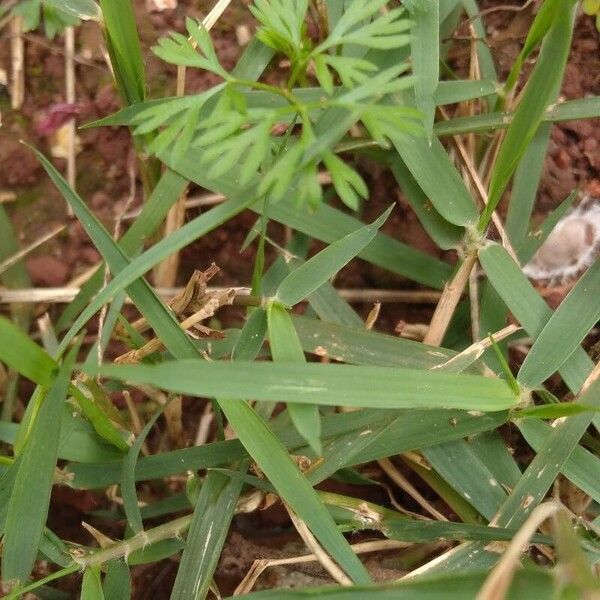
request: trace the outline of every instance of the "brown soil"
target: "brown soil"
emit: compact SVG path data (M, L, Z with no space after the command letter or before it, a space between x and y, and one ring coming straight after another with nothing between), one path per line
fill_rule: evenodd
M0 192L14 192L17 200L6 205L22 246L37 239L56 224L68 222L63 200L45 175L30 150L18 142L21 138L49 155L51 140L42 126L54 106L64 102L64 70L61 38L49 43L37 33L26 36L26 102L20 111L12 112L6 94L0 96L3 126L0 130ZM130 184L128 172L133 157L129 132L123 128L80 129L81 152L78 156L77 191L109 229L128 199ZM553 127L550 151L546 161L536 212L538 217L554 207L578 186L600 195L600 120L564 123ZM217 579L224 593L232 591L255 558L293 553L298 549L279 550L294 539L286 515L274 509L258 515L238 517L217 571ZM253 265L253 250L239 254L240 247L256 216L250 213L241 215L183 251L178 283L184 284L192 271L215 262L223 269L213 284L244 284L250 281ZM99 256L79 224L71 223L67 231L29 256L27 265L34 287L61 287L99 261ZM101 54L97 28L88 22L78 30L78 49L86 64L77 64L77 124L82 124L114 112L121 106ZM417 221L392 176L371 162L360 162L360 168L373 194L363 210L363 218L370 221L394 201L399 205L383 228L386 233L417 248L444 258ZM600 67L599 36L590 17L579 16L562 93L567 99L600 94ZM109 534L120 535L119 527L111 532L108 520L91 517L88 512L110 507L104 495L94 492L77 493L60 487L54 494L50 524L57 533L67 539L91 543L91 537L78 526L83 519ZM520 12L498 11L489 14L485 20L494 56L502 78L506 75L521 46L532 17L531 8ZM144 48L149 48L159 36L171 29L184 30L184 15L202 17L196 2L180 0L178 10L148 15L143 0L135 0ZM178 566L174 560L134 569L135 598L167 598ZM404 288L415 285L362 261L344 269L337 282L341 287ZM246 15L244 7L230 10L215 31L215 45L225 67L232 67L240 53L233 28ZM400 319L409 323L427 322L432 312L429 306L385 305L376 328L391 332ZM153 97L173 94L175 69L166 66L148 53L148 80ZM457 39L449 59L458 72L467 70L470 42ZM216 82L213 75L189 70L186 89L191 92L205 89ZM0 32L0 68L11 71L7 30ZM232 324L242 322L243 311L230 308L226 318ZM281 243L285 238L282 228L271 224L270 234ZM80 581L63 581L60 586L74 593ZM39 311L49 310L53 320L61 313L58 307L39 307ZM372 306L359 304L356 309L365 317ZM137 181L136 204L141 203L141 183ZM64 172L65 160L54 159L56 166ZM487 0L483 8L507 3ZM323 573L310 569L308 575L320 577ZM390 567L388 576L397 576L397 569ZM409 508L411 499L401 498ZM268 553L264 547L280 549ZM171 491L182 487L179 481ZM386 503L386 496L376 499Z

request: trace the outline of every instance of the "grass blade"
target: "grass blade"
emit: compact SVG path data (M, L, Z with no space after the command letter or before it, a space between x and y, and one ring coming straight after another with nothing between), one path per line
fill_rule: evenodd
M42 386L47 387L53 382L58 365L41 347L36 344L18 327L4 317L0 316L0 338L2 342L0 346L0 360L11 368L32 381Z
M437 138L428 143L426 139L405 135L398 135L393 138L394 146L414 178L441 216L449 222L455 225L462 226L475 223L478 216L475 204L460 175L452 163L446 151ZM431 177L434 172L436 177Z
M105 596L103 590L100 577L100 567L89 567L84 570L81 592L81 600L104 600Z
M541 332L528 353L518 374L518 380L526 387L535 388L555 372L573 353L600 318L600 304L598 300L597 293L600 288L600 261L597 260L581 278L562 303ZM572 317L577 314L576 320Z
M305 356L289 313L284 307L272 302L267 309L269 343L272 357L274 362L285 363L305 363ZM318 457L322 454L321 438L321 423L319 411L317 405L288 403L287 407L291 420L298 431L309 444Z
M407 199L428 234L439 247L445 250L458 247L464 234L464 229L451 223L442 217L438 211L432 209L428 198L417 183L400 157L396 153L388 152L387 161L396 180L399 184Z
M496 112L492 113L486 113L470 117L458 117L445 121L435 122L434 131L438 137L453 135L459 135L467 133L481 133L509 127L514 118L514 113L507 113ZM600 112L600 97L593 96L586 98L556 103L548 107L542 118L542 122L553 123L572 120L593 118L597 118Z
M459 408L465 410L497 411L512 407L518 402L505 381L478 376L404 369L309 363L305 364L252 362L207 362L196 360L180 360L151 366L143 365L107 365L99 369L100 375L137 383L147 383L172 392L197 396L251 398L264 401L280 401L377 408Z
M506 230L509 235L513 247L518 248L522 245L527 237L529 224L535 201L550 137L551 126L547 123L542 123L529 144L516 170L512 188L506 221Z
M372 241L378 230L383 224L389 215L393 207L391 207L374 222L360 229L333 243L293 271L282 281L277 290L276 299L287 306L293 306L317 290L321 285L325 283Z
M432 0L425 2L417 2L411 5L415 8L411 12L413 24L411 32L411 57L413 74L416 76L415 89L416 106L423 114L425 132L430 142L433 134L433 126L435 115L435 103L434 96L438 86L439 74L439 47L440 9L439 0Z
M435 470L465 499L485 517L488 521L492 519L501 505L506 499L506 494L486 465L482 462L474 448L465 441L460 441L436 445L424 450L424 456Z
M568 0L563 10L556 11L553 23L546 36L535 67L528 81L526 89L500 148L491 179L488 203L480 220L480 229L485 229L518 164L536 133L548 106L555 101L558 95L570 47L576 3L574 0Z
M306 352L323 355L323 350L326 355L334 360L351 364L429 369L445 362L457 354L453 351L426 345L406 339L358 328L322 322L305 316L293 315L293 321L303 347Z
M110 600L130 600L131 596L131 577L126 561L119 558L108 563L107 572L103 584L103 589L104 597Z
M489 280L517 320L532 338L537 338L553 314L548 306L524 275L519 267L502 247L496 244L492 244L479 252L479 258ZM594 366L593 362L582 348L577 348L560 367L560 374L573 392L578 392Z
M133 9L131 3L118 0L100 0L105 29L107 48L111 58L115 78L119 91L128 104L132 104L143 101L145 97L145 83L144 64Z
M237 433L241 442L281 496L308 526L324 548L355 583L368 583L370 579L367 571L350 548L345 539L337 529L333 520L311 486L287 453L285 449L267 426L245 402L231 400L221 401L220 406Z
M219 473L213 471L208 473L202 485L190 527L181 561L170 598L174 600L188 600L194 598L205 598L212 580L212 575L218 561L221 549L226 538L237 501L243 485L243 481L229 478Z
M66 398L72 367L78 349L78 345L70 353L48 391L35 420L27 443L22 453L7 511L3 543L2 566L2 580L7 581L26 581L33 567L36 558L48 512L55 467L57 458L63 405Z
M158 411L147 423L137 437L123 460L123 466L121 480L121 492L123 500L123 507L130 526L134 534L140 533L143 529L143 525L141 513L138 502L135 484L135 470L140 450L146 438L162 411Z

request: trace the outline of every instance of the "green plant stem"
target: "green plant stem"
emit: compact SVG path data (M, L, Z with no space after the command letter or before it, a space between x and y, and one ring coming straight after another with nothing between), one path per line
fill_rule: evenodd
M192 519L191 514L179 518L151 529L143 531L133 536L127 540L120 541L107 547L92 553L84 555L83 557L74 557L75 563L82 569L93 566L104 564L112 560L126 556L133 552L166 539L174 538L178 538L188 529Z
M282 88L259 82L243 79L232 79L230 83L241 86L247 87L256 90L269 92L280 96L287 100L298 112L301 112L305 107L296 96L292 93L290 89Z

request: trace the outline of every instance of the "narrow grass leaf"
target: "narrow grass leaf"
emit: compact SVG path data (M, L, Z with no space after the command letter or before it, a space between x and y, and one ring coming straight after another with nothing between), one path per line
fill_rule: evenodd
M310 363L305 364L252 362L206 362L198 360L179 360L151 366L143 365L108 365L100 368L97 374L135 383L146 383L172 392L200 396L232 398L252 398L263 401L280 401L377 408L458 408L467 410L497 411L515 406L518 400L504 381L485 377L406 369Z
M0 346L0 360L12 369L41 386L48 387L54 379L58 366L56 362L39 346L32 341L22 330L5 317L0 316L0 338L2 342Z
M590 411L595 412L599 411L598 407L588 405L565 402L560 403L531 406L516 411L513 415L513 419L527 418L546 419L554 419L586 412Z
M514 87L520 75L524 62L539 44L547 33L554 20L555 14L560 8L560 0L546 0L538 12L529 30L524 44L522 49L514 63L510 71L505 84L505 89L510 90Z
M498 92L498 85L495 80L489 79L484 80L459 80L439 81L435 93L435 103L439 106L458 103L483 97L493 95Z
M506 499L506 493L485 464L480 459L476 450L465 441L461 440L433 446L423 451L425 457L431 465L460 495L483 515L488 521L492 519L501 505Z
M278 493L307 525L323 547L356 584L367 583L371 580L367 571L353 552L345 539L337 529L333 520L311 486L281 444L266 425L245 402L230 400L220 400L220 406L233 426L241 442L274 486Z
M392 140L397 151L414 178L440 215L450 223L460 226L474 223L477 219L478 215L474 202L457 170L453 164L444 148L437 138L428 143L426 138L406 135L395 135ZM431 173L436 173L434 178Z
M544 41L535 67L528 81L526 89L500 148L491 179L488 202L480 220L480 228L486 227L518 164L534 136L549 105L555 101L558 95L570 47L576 3L574 0L568 0L563 10L556 11L553 22Z
M393 174L422 225L435 243L442 249L456 248L460 243L464 234L464 229L451 223L442 217L438 211L432 208L431 203L410 172L398 154L389 151L386 158Z
M427 0L412 4L413 10L409 7L413 24L410 37L412 70L416 78L415 87L415 97L417 107L423 115L424 126L427 137L431 143L433 132L433 126L435 115L435 100L434 96L438 85L439 76L440 18L440 9L439 0Z
M578 195L578 191L574 190L561 204L550 213L538 227L530 231L518 248L518 257L522 264L529 262L554 229L557 224L565 215L568 212Z
M7 511L3 544L2 565L2 579L6 581L26 581L30 574L36 558L49 508L50 498L58 450L63 404L66 398L73 363L75 359L78 345L70 352L45 397L36 419L33 423L31 432L20 461Z
M135 470L140 450L146 438L162 411L159 411L151 418L138 435L123 460L123 466L121 480L121 492L123 500L123 507L130 526L135 535L143 530L143 524L135 486Z
M481 72L483 79L498 82L498 76L496 70L495 61L490 48L484 43L477 43L476 50ZM470 21L471 22L478 40L484 40L487 36L485 25L481 13L481 8L476 0L460 0ZM494 104L494 98L488 98L488 106L491 111Z
M360 365L385 366L395 366L419 369L430 369L446 362L457 354L453 351L426 345L410 340L356 327L351 327L334 323L327 323L305 316L293 315L292 318L304 351L317 355L324 355L332 360Z
M145 280L141 279L132 283L128 288L128 292L138 308L151 324L157 335L174 355L192 357L197 356L197 351L191 339L184 333L172 312L167 309ZM50 162L38 152L34 151L50 177L69 204L113 272L117 272L124 269L129 263L128 258L81 199L70 187ZM60 349L63 351L89 319L106 301L98 301L98 295L95 299L96 307L88 317L84 311L62 340ZM120 287L115 292L122 291Z
M447 121L437 121L434 126L434 132L439 137L469 133L482 133L499 129L508 128L513 121L514 113L491 112L467 117L456 117ZM550 105L542 116L542 122L548 122L553 123L572 120L582 119L597 118L600 112L600 97L596 96L568 101L560 102Z
M566 477L578 488L596 501L600 503L600 459L582 446L578 445L563 466L561 472ZM540 420L529 419L517 421L517 426L528 444L537 452L545 445L546 440L553 430L552 426Z
M598 259L581 278L567 296L558 309L552 316L533 344L518 374L518 378L522 385L531 388L537 387L557 370L573 353L600 318L600 302L598 302L598 290L600 290L600 262Z
M132 4L118 0L100 0L105 29L107 48L110 55L114 74L117 85L122 96L128 104L132 104L143 101L145 97L145 83L144 64Z
M355 329L362 329L365 323L351 305L343 299L331 283L327 282L319 287L316 291L309 295L307 299L311 307L322 321L337 324Z
M303 350L294 327L290 314L284 307L275 303L271 303L267 310L269 342L273 361L279 363L306 363ZM320 436L321 432L321 424L318 406L313 404L298 404L291 402L287 404L289 416L297 430L307 441L317 456L321 456L322 448Z
M6 260L21 250L10 218L2 204L0 204L0 261ZM15 289L31 287L31 281L23 260L20 260L0 275L0 280L4 286L10 289ZM28 328L31 314L31 307L21 304L11 304L10 309L11 315L15 323L23 329ZM2 418L8 419L9 409L13 404L16 393L17 378L15 376L6 393L4 405L2 411Z
M232 351L232 359L239 359L240 357L247 356L253 357L257 356L261 349L267 332L267 318L266 311L261 308L256 308L250 315Z
M506 230L514 248L519 248L527 238L530 220L537 194L539 184L550 137L551 126L547 123L542 123L529 144L516 170L511 192L506 221Z
M489 280L517 320L532 338L537 338L552 316L552 311L527 279L520 268L502 247L497 244L491 244L479 252L479 258ZM560 367L560 374L574 393L578 392L594 366L593 362L582 348L577 348Z
M188 534L184 550L171 595L171 600L187 600L193 598L204 598L208 592L212 581L212 576L221 553L213 550L222 548L227 535L236 504L243 485L243 481L228 478L219 473L213 471L208 473L202 485Z
M293 271L286 277L278 287L276 297L279 302L291 307L304 299L332 277L345 265L362 251L372 240L389 215L393 207L390 207L373 223L362 228L333 243Z
M22 461L22 456L17 456L6 470L0 475L0 534L3 534L6 522L8 507L13 490L19 468Z
M489 431L469 438L467 443L474 448L479 458L488 468L498 483L508 490L512 490L519 480L522 474L521 470L512 455L504 440L498 431Z
M244 460L239 468L240 479L228 482L222 480L222 475L213 471L208 473L200 490L190 525L190 530L177 575L171 598L205 597L213 581L213 575L223 547L238 501L242 489L243 477L249 465L249 461ZM215 523L220 525L215 532ZM185 497L187 503L190 497ZM165 551L164 556L168 555Z

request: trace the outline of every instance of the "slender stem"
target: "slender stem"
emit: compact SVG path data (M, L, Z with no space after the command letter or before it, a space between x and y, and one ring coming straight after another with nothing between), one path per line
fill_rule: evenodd
M261 91L266 91L283 97L298 110L302 105L298 98L288 89L275 86L251 80L243 79L232 79L230 83Z
M74 557L74 561L81 568L104 564L112 560L126 556L145 547L166 539L175 538L179 537L189 528L193 515L190 514L153 528L139 533L126 540L118 542L92 553L79 557Z

